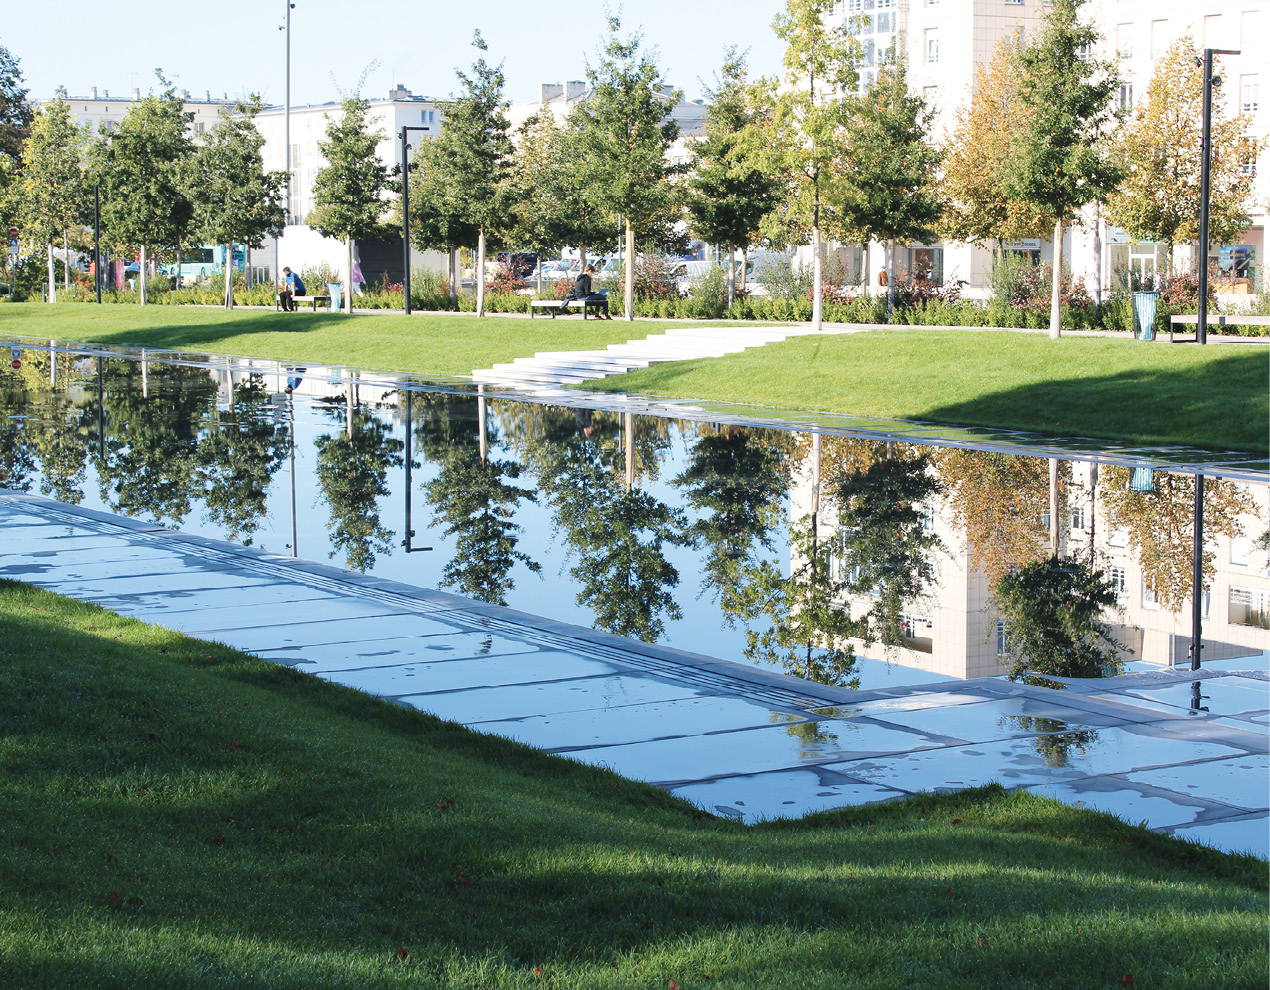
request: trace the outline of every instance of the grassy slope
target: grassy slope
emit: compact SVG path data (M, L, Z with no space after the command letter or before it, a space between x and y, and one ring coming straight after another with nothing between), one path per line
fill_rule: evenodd
M1118 988L1129 973L1138 987L1265 987L1267 974L1264 862L1212 852L1030 795L1006 796L999 788L845 811L750 829L706 816L655 789L454 726L261 661L9 582L0 583L0 891L0 985L28 987L381 986L644 988L898 987Z
M792 340L724 358L672 363L586 385L597 388L872 416L894 417L1155 443L1187 443L1210 448L1265 451L1270 444L1270 348L1257 344L1194 346L1147 345L1127 339L1065 337L1057 343L1038 333L948 331L882 332ZM0 331L42 338L124 344L448 376L546 350L597 348L680 324L645 320L634 323L489 317L481 321L468 314L344 316L188 307L63 304L0 304Z
M1051 341L1046 336L1013 332L885 331L844 336L795 339L726 358L661 365L585 386L604 389L761 404L784 408L894 417L1158 443L1188 443L1215 449L1267 450L1270 427L1270 348L1258 344L1194 346L1147 345L1127 339L1074 337Z
M72 342L79 341L166 348L277 360L341 365L442 376L459 375L544 350L595 349L658 331L676 323L641 321L632 324L616 321L489 316L479 321L471 314L420 314L409 317L368 312L349 317L319 312L276 313L271 311L195 307L65 304L24 303L0 305L0 332Z

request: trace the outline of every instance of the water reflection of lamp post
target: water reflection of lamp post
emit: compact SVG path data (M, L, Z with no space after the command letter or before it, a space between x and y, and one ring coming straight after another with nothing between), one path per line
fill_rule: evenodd
M298 556L298 532L296 506L297 502L296 493L296 480L295 455L296 443L294 397L294 389L289 387L287 391L290 441L289 450L291 501L291 546L293 558Z
M405 458L405 501L404 548L407 553L431 551L433 547L412 547L413 530L411 522L412 508L412 435L413 431L412 408L412 390L406 389L405 394L406 399L404 452Z
M1206 344L1208 292L1209 211L1211 140L1211 115L1212 89L1214 85L1220 85L1221 79L1212 75L1214 54L1238 55L1241 51L1204 48L1201 63L1203 71L1202 135L1201 158L1200 231L1199 293L1196 343ZM1197 655L1192 662L1197 666L1199 661Z
M1194 525L1192 611L1192 639L1190 648L1191 670L1200 670L1201 661L1202 641L1203 545L1203 512L1204 474L1197 474L1196 479L1194 507Z

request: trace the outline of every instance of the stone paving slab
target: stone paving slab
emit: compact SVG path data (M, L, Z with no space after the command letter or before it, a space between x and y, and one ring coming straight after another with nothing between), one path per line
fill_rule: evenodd
M923 790L951 790L995 781L1115 814L1126 820L1224 848L1270 855L1270 674L1225 661L1200 671L1160 670L1098 681L1066 681L1062 692L991 679L852 692L654 644L641 643L452 595L188 535L35 496L0 490L0 524L6 534L0 574L257 654L461 723L659 784L707 810L749 822L892 799Z

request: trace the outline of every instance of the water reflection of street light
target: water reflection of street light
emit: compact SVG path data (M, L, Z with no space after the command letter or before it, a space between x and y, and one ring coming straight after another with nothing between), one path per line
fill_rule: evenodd
M1200 219L1200 240L1199 293L1196 340L1197 344L1206 344L1208 294L1209 221L1209 199L1211 144L1211 107L1213 86L1221 84L1221 79L1212 75L1214 54L1238 55L1241 51L1204 48L1202 60L1196 59L1203 71ZM1192 660L1198 666L1198 656Z
M405 440L404 444L405 464L405 495L404 548L407 553L431 551L433 547L412 547L413 530L411 524L412 500L412 390L406 389L405 394L406 400L405 421Z

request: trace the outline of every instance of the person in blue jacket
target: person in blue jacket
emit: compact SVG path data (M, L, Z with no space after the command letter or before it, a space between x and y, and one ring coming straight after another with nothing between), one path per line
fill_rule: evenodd
M283 271L284 277L284 288L281 296L282 310L287 311L295 311L297 307L293 297L305 295L306 290L304 284L299 275L295 273L288 267L284 267Z

